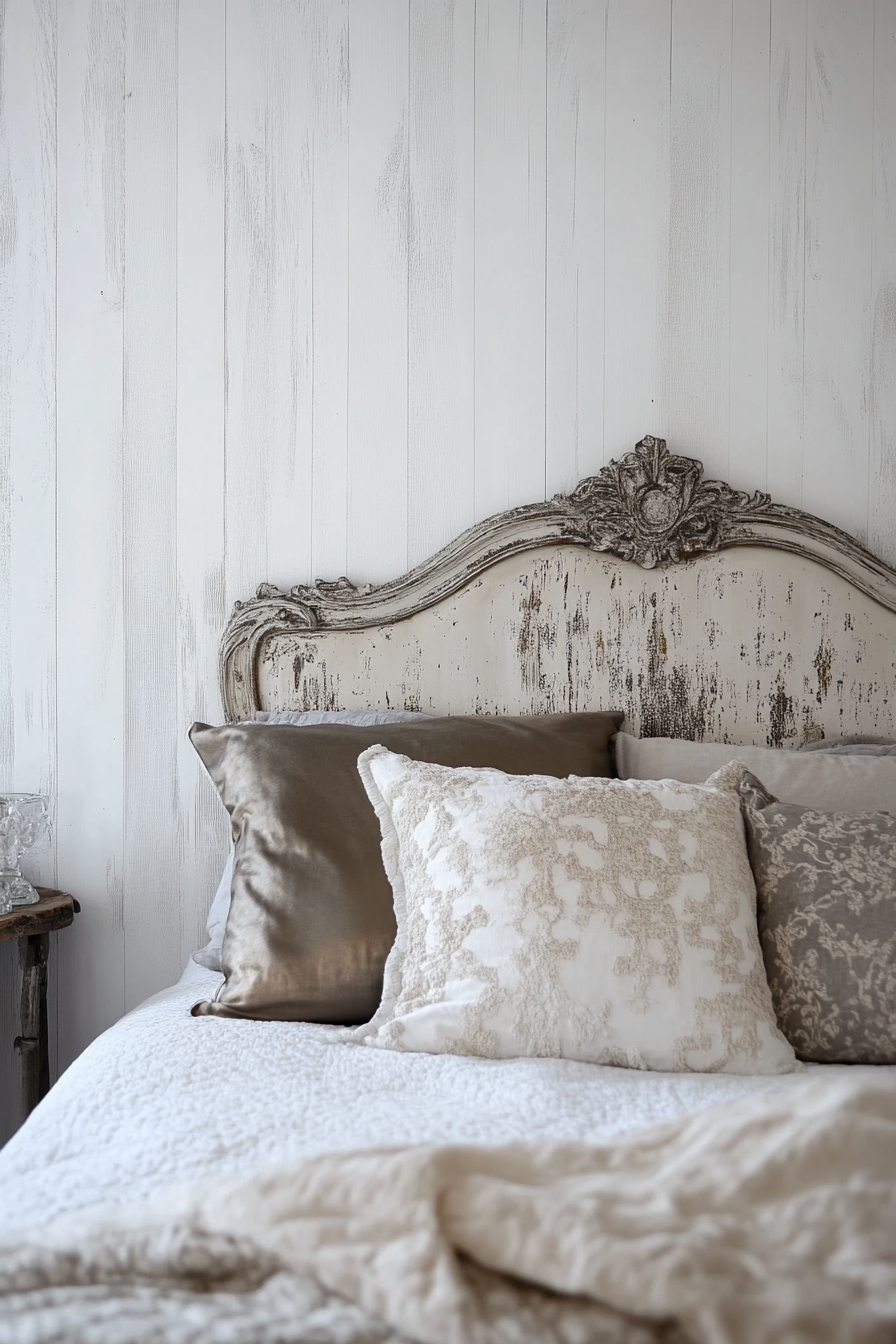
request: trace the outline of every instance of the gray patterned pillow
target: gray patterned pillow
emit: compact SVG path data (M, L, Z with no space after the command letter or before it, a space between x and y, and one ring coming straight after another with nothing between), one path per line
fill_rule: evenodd
M887 813L826 813L776 801L746 769L740 783L751 863L756 881L760 938L779 1025L801 1059L818 1062L896 1064L896 818Z

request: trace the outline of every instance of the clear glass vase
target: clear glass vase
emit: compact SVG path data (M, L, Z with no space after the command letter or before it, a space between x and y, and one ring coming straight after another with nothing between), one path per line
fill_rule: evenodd
M0 914L9 912L13 906L37 903L39 899L37 891L23 875L19 866L21 855L49 830L49 800L46 795L27 793L0 794Z

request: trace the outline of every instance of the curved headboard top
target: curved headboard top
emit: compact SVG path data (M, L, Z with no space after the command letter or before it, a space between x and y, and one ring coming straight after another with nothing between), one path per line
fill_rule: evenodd
M701 462L669 453L663 440L648 436L632 452L583 481L568 495L506 511L476 525L400 579L378 586L357 586L344 578L283 591L263 583L252 601L236 604L221 643L221 689L227 719L251 717L257 709L405 706L442 713L529 712L622 707L632 732L780 744L817 725L829 734L896 730L896 573L847 534L812 515L704 478Z

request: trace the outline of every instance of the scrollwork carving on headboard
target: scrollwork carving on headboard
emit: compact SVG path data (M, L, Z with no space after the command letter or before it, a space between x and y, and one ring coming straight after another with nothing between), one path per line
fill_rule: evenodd
M477 524L405 576L380 586L357 586L346 578L283 589L262 583L253 600L236 603L222 640L220 666L222 698L228 719L250 716L258 706L258 660L269 637L289 630L360 629L401 621L451 595L506 556L544 546L574 544L605 552L648 569L684 563L731 546L763 546L796 553L841 576L888 609L896 612L896 573L842 530L798 509L772 502L766 493L740 491L721 481L705 478L701 461L669 453L664 439L646 435L631 452L580 482L570 494L512 509Z
M619 462L613 461L595 476L583 480L568 497L570 505L579 511L581 529L594 549L611 553L646 568L677 562L694 555L715 551L722 545L728 524L769 506L769 495L758 492L751 495L715 480L704 479L702 463L694 459L670 454L664 440L647 436Z

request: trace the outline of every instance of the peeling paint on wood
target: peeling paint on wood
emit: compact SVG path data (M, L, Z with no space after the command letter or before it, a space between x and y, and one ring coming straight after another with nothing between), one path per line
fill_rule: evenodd
M259 674L260 702L265 709L395 707L442 713L531 713L551 710L624 709L631 732L779 746L796 745L811 726L818 723L828 737L853 731L896 735L896 617L837 577L796 556L745 549L688 562L673 569L651 571L577 547L563 546L505 559L452 597L403 621L369 629L304 631L300 639L304 670L295 686L296 644L285 632L269 639ZM825 632L847 626L836 647Z

